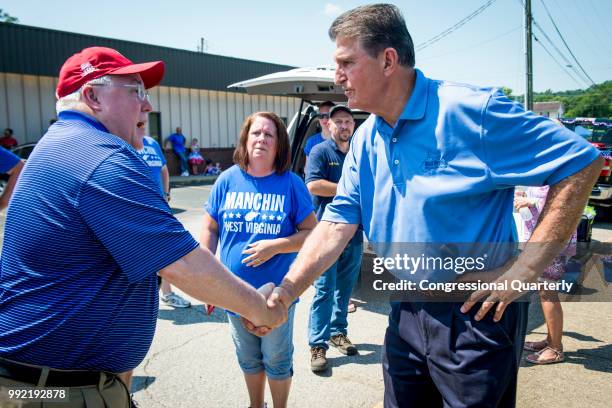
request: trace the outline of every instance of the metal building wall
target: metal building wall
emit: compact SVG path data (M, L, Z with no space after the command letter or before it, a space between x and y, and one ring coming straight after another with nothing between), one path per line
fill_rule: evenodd
M159 86L149 91L154 111L160 111L162 136L166 137L178 126L182 127L188 144L194 136L199 139L201 147L230 147L235 146L240 126L246 116L255 111L266 110L272 111L287 119L287 124L299 108L299 100L294 98L263 96L255 96L239 93L177 87ZM38 141L49 125L49 120L55 118L55 99L54 95L57 79L52 77L4 73L0 72L0 128L12 127L19 144Z

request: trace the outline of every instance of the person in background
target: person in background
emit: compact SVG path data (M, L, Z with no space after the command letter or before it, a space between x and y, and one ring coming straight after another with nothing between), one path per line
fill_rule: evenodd
M316 373L326 370L328 366L326 354L329 344L345 355L355 355L359 351L347 337L348 322L347 317L350 295L355 285L360 271L363 247L363 229L359 228L336 262L314 282L315 292L310 309L309 330L309 343L311 355L311 370ZM348 151L355 124L351 110L347 106L337 105L330 110L328 123L330 138L312 148L306 168L305 182L315 205L317 218L321 219L327 205L332 202L336 193L337 184L342 174L344 160Z
M14 138L13 134L13 130L10 128L6 128L4 131L3 135L0 139L0 147L2 147L9 150L18 145L18 141Z
M165 157L159 144L151 137L144 134L145 130L144 126L137 129L138 133L143 136L143 149L139 150L138 152L149 167L151 176L155 183L159 187L159 191L168 203L170 200L170 192L169 173ZM187 308L191 306L190 302L172 291L171 285L165 280L160 278L161 282L160 286L162 294L161 301L170 306L178 308Z
M217 175L221 173L220 164L221 163L216 163L214 166L211 159L206 159L206 167L204 171L205 176L206 175Z
M5 173L9 175L9 177L0 195L0 211L4 210L8 205L16 183L24 165L24 161L8 150L0 146L0 173Z
M564 361L564 357L562 341L563 327L563 313L562 306L556 291L540 291L541 306L547 328L547 338L540 341L525 342L524 349L533 352L526 357L526 361L540 365L556 363ZM514 208L527 215L521 218L524 224L525 235L522 240L528 241L536 226L546 202L549 189L549 185L539 187L529 187L521 194L515 194ZM566 247L545 270L539 280L557 282L563 277L569 259L576 254L577 234L574 231Z
M189 156L188 157L188 162L191 167L193 176L199 174L198 170L198 166L204 163L204 159L200 153L200 146L197 138L193 138L191 143Z
M188 163L185 144L186 142L186 138L182 133L182 129L179 125L175 130L175 133L171 134L168 138L166 138L165 144L170 143L172 151L178 156L180 162L181 176L189 176Z
M325 101L319 105L318 109L318 113L319 123L321 128L321 132L315 134L308 138L304 147L304 153L307 159L313 147L326 140L330 138L330 135L328 125L329 117L329 113L331 109L335 104L330 101Z
M256 112L246 118L242 126L237 147L234 153L234 166L222 173L216 181L206 204L200 243L214 254L220 244L220 260L237 276L257 288L261 282L280 283L306 237L315 226L316 222L310 196L302 180L290 170L291 158L289 138L284 124L278 116L270 112ZM266 378L269 384L275 408L286 408L293 374L293 325L295 303L288 308L288 320L261 338L245 330L238 315L228 312L228 317L239 364L243 372L252 408L265 407L264 398Z

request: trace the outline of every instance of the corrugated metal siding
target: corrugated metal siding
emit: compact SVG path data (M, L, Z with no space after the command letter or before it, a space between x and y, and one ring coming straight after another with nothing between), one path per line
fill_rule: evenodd
M160 129L164 137L172 133L177 126L181 126L189 142L193 136L198 138L204 147L231 147L235 144L243 119L255 111L270 110L289 121L298 109L300 100L294 98L251 95L189 88L159 86L153 88L150 93L153 111L160 113L161 125ZM19 143L38 141L49 125L49 120L55 117L55 104L54 91L58 78L0 72L0 130L6 127L12 127Z
M68 57L84 48L96 45L114 48L135 62L161 60L166 63L166 73L161 85L188 88L215 90L227 92L227 86L232 83L270 73L288 70L291 66L267 63L176 49L126 41L14 24L0 23L0 72L14 73L54 77L58 75L60 67Z

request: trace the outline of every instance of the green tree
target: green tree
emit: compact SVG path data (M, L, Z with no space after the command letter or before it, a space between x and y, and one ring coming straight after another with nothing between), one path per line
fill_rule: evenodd
M12 16L0 9L0 22L10 23L14 23L18 22L18 18Z

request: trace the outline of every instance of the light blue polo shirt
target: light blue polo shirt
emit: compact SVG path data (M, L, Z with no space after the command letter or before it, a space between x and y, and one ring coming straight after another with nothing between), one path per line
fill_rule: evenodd
M404 242L457 242L461 243L514 242L512 209L515 185L552 185L588 166L600 153L581 137L548 119L525 111L521 105L510 100L499 90L428 79L417 69L414 90L395 127L391 127L380 117L372 115L361 125L352 139L334 201L328 205L322 219L326 221L355 224L362 223L368 240L375 243Z

